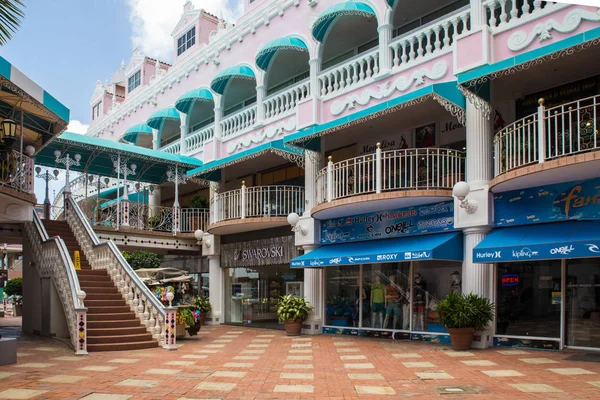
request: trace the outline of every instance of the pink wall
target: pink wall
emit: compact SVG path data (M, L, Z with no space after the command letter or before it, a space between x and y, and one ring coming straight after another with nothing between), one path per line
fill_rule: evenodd
M484 40L488 40L487 34L482 31L479 31L460 38L456 42L455 46L456 56L456 67L457 71L464 71L481 65L486 62L487 58L486 50L483 46Z

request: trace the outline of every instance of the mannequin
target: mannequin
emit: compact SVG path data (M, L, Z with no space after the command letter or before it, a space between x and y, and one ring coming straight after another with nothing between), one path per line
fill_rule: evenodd
M461 294L461 280L459 271L455 271L451 274L452 280L450 291L452 293Z
M371 291L371 298L372 320L371 327L376 328L375 320L379 320L379 328L382 328L383 324L383 312L385 308L385 285L381 283L381 278L378 276L375 277L375 282L372 286Z
M387 330L388 323L391 315L393 315L393 320L391 329L396 329L400 312L399 303L400 299L399 297L399 293L396 287L396 277L392 275L389 278L389 283L386 287L385 305L386 305L385 313L386 313L385 319L383 324L383 328Z
M426 304L426 283L421 277L420 273L415 273L414 278L414 292L413 315L413 331L424 331L425 327L424 325Z
M361 289L357 288L355 293L356 299L355 304L352 315L353 319L353 326L358 327L360 320L360 306L362 301L363 311L363 325L365 321L364 315L367 310L366 309L367 305L366 300L367 299L365 289L363 288Z

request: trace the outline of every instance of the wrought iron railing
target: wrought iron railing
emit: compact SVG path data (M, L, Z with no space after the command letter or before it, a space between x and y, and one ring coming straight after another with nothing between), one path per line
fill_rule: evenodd
M22 193L33 194L34 192L34 160L31 158L14 150L10 151L0 152L0 186L8 187Z

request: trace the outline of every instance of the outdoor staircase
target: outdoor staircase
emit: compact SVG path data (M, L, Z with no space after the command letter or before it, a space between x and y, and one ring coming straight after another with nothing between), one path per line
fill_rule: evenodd
M141 323L124 299L107 273L104 269L91 269L90 265L66 221L58 221L44 220L44 225L49 237L58 236L62 238L66 245L72 258L75 250L80 252L81 268L77 273L81 289L86 292L85 305L87 309L87 348L88 352L99 351L133 350L158 347L158 343Z

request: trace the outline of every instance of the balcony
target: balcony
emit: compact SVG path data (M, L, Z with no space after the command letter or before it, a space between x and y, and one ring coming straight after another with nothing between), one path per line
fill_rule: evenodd
M549 108L544 107L544 100L540 99L537 113L525 117L507 126L496 134L494 140L494 166L495 178L490 186L495 186L494 191L516 190L521 188L559 182L570 176L577 176L579 180L597 176L597 172L600 168L600 144L599 123L596 116L600 113L600 96L596 95Z
M211 216L208 231L212 234L222 235L269 228L287 225L287 216L293 212L300 214L304 212L305 197L303 187L295 186L265 186L247 187L243 183L242 188L215 194L211 202Z
M0 187L3 193L15 195L23 200L28 201L35 205L34 184L34 160L31 158L14 150L8 151L0 152Z
M317 196L317 205L311 213L317 219L335 218L346 215L390 209L447 200L452 197L452 189L455 183L464 179L465 156L463 152L445 149L425 148L384 151L378 149L375 153L361 156L335 163L331 159L326 167L319 171L316 182Z

